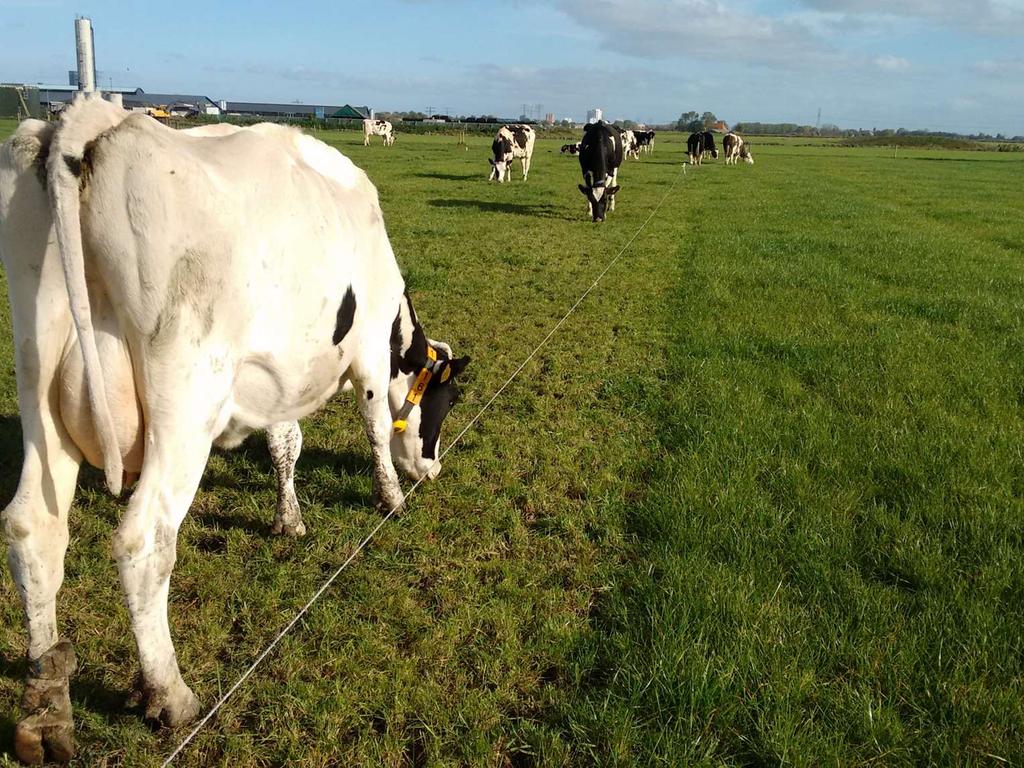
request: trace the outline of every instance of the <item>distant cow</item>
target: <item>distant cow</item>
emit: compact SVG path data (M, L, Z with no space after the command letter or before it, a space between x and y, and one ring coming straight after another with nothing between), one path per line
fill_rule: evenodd
M364 146L369 146L372 135L382 136L384 146L389 146L393 145L395 138L392 124L387 120L363 119L364 139Z
M748 164L753 164L753 158L748 145L746 145L742 137L734 133L730 132L723 138L722 143L726 164L736 164L741 159L745 160Z
M594 222L603 221L607 210L614 210L616 193L620 190L617 184L617 172L623 161L623 140L618 128L603 121L585 125L583 139L580 145L579 158L584 184L578 185L579 190L588 200L590 214Z
M705 152L709 152L713 158L717 159L718 155L718 151L715 145L713 134L709 131L691 133L687 141L689 163L692 165L700 165Z
M488 159L492 169L488 180L496 180L501 184L506 178L511 180L511 164L516 157L522 160L523 180L527 181L535 139L535 133L531 126L523 124L503 125L498 131L492 145L492 157Z
M634 134L638 148L648 154L653 151L655 134L655 131L652 130L648 131L634 131Z
M622 131L622 137L623 149L625 156L635 159L639 159L640 149L634 131L627 129Z
M580 146L579 142L572 144L566 144L561 147L560 153L563 154L577 155L579 151Z

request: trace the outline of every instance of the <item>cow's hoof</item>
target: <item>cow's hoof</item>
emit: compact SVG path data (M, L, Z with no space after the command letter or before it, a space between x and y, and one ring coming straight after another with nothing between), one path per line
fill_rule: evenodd
M28 713L17 725L15 731L15 751L20 761L29 764L41 764L46 761L67 762L74 756L73 722L69 692L69 679L77 667L77 662L72 644L65 639L56 644L30 664L23 701L23 709Z
M175 728L191 722L198 716L200 709L200 701L183 682L174 690L159 690L144 684L140 686L137 682L135 689L129 697L128 707L143 706L144 719L154 724Z
M375 508L382 514L393 513L397 514L404 511L405 503L404 496L400 493L387 493L379 490L374 493Z
M69 717L66 721L51 712L45 711L26 717L17 724L14 737L15 753L20 761L29 765L40 765L46 762L68 763L74 756L75 752L73 732L75 727Z
M275 519L272 529L272 534L293 537L300 537L306 535L306 528L301 518L296 521L278 516Z

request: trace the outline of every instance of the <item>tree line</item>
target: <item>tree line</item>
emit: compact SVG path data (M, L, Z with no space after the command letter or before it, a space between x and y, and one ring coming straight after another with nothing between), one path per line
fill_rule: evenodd
M1024 141L1024 137L1018 136L1009 137L1000 133L995 135L985 133L963 134L925 129L885 128L857 129L845 128L829 123L818 126L803 125L795 123L770 123L751 121L737 122L731 129L739 133L749 135L765 135L843 138L870 137L898 137L921 136L953 138L967 138L978 141L1004 141L1019 142ZM707 111L701 114L692 110L681 114L673 127L678 131L690 133L709 129L719 121L713 112Z

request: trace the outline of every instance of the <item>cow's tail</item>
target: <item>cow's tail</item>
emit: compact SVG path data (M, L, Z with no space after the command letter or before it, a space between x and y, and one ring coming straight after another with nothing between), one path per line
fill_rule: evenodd
M86 279L80 215L81 187L89 171L86 146L105 130L118 124L127 113L98 98L85 98L68 107L55 136L48 161L47 176L50 200L71 311L83 357L87 391L102 454L107 486L115 496L121 493L123 467L120 449L108 400L92 320Z

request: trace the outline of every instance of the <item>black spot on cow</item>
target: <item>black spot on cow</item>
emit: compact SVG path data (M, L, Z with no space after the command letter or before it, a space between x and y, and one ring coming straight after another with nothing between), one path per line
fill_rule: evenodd
M372 390L367 390L366 396L367 400L372 400L374 396L374 394Z
M390 342L391 352L391 379L396 378L400 372L405 374L414 373L426 366L427 357L426 353L427 339L406 291L400 304L398 312L393 322ZM402 332L402 316L403 306L408 313L413 329L412 338L407 347Z
M337 312L336 325L333 336L333 344L338 345L344 338L353 325L356 306L356 299L351 284L347 289L342 301Z
M525 149L528 138L526 130L523 126L516 126L511 129L512 131L515 142L521 149Z
M80 178L83 172L82 158L67 154L62 157L69 171L77 178Z

